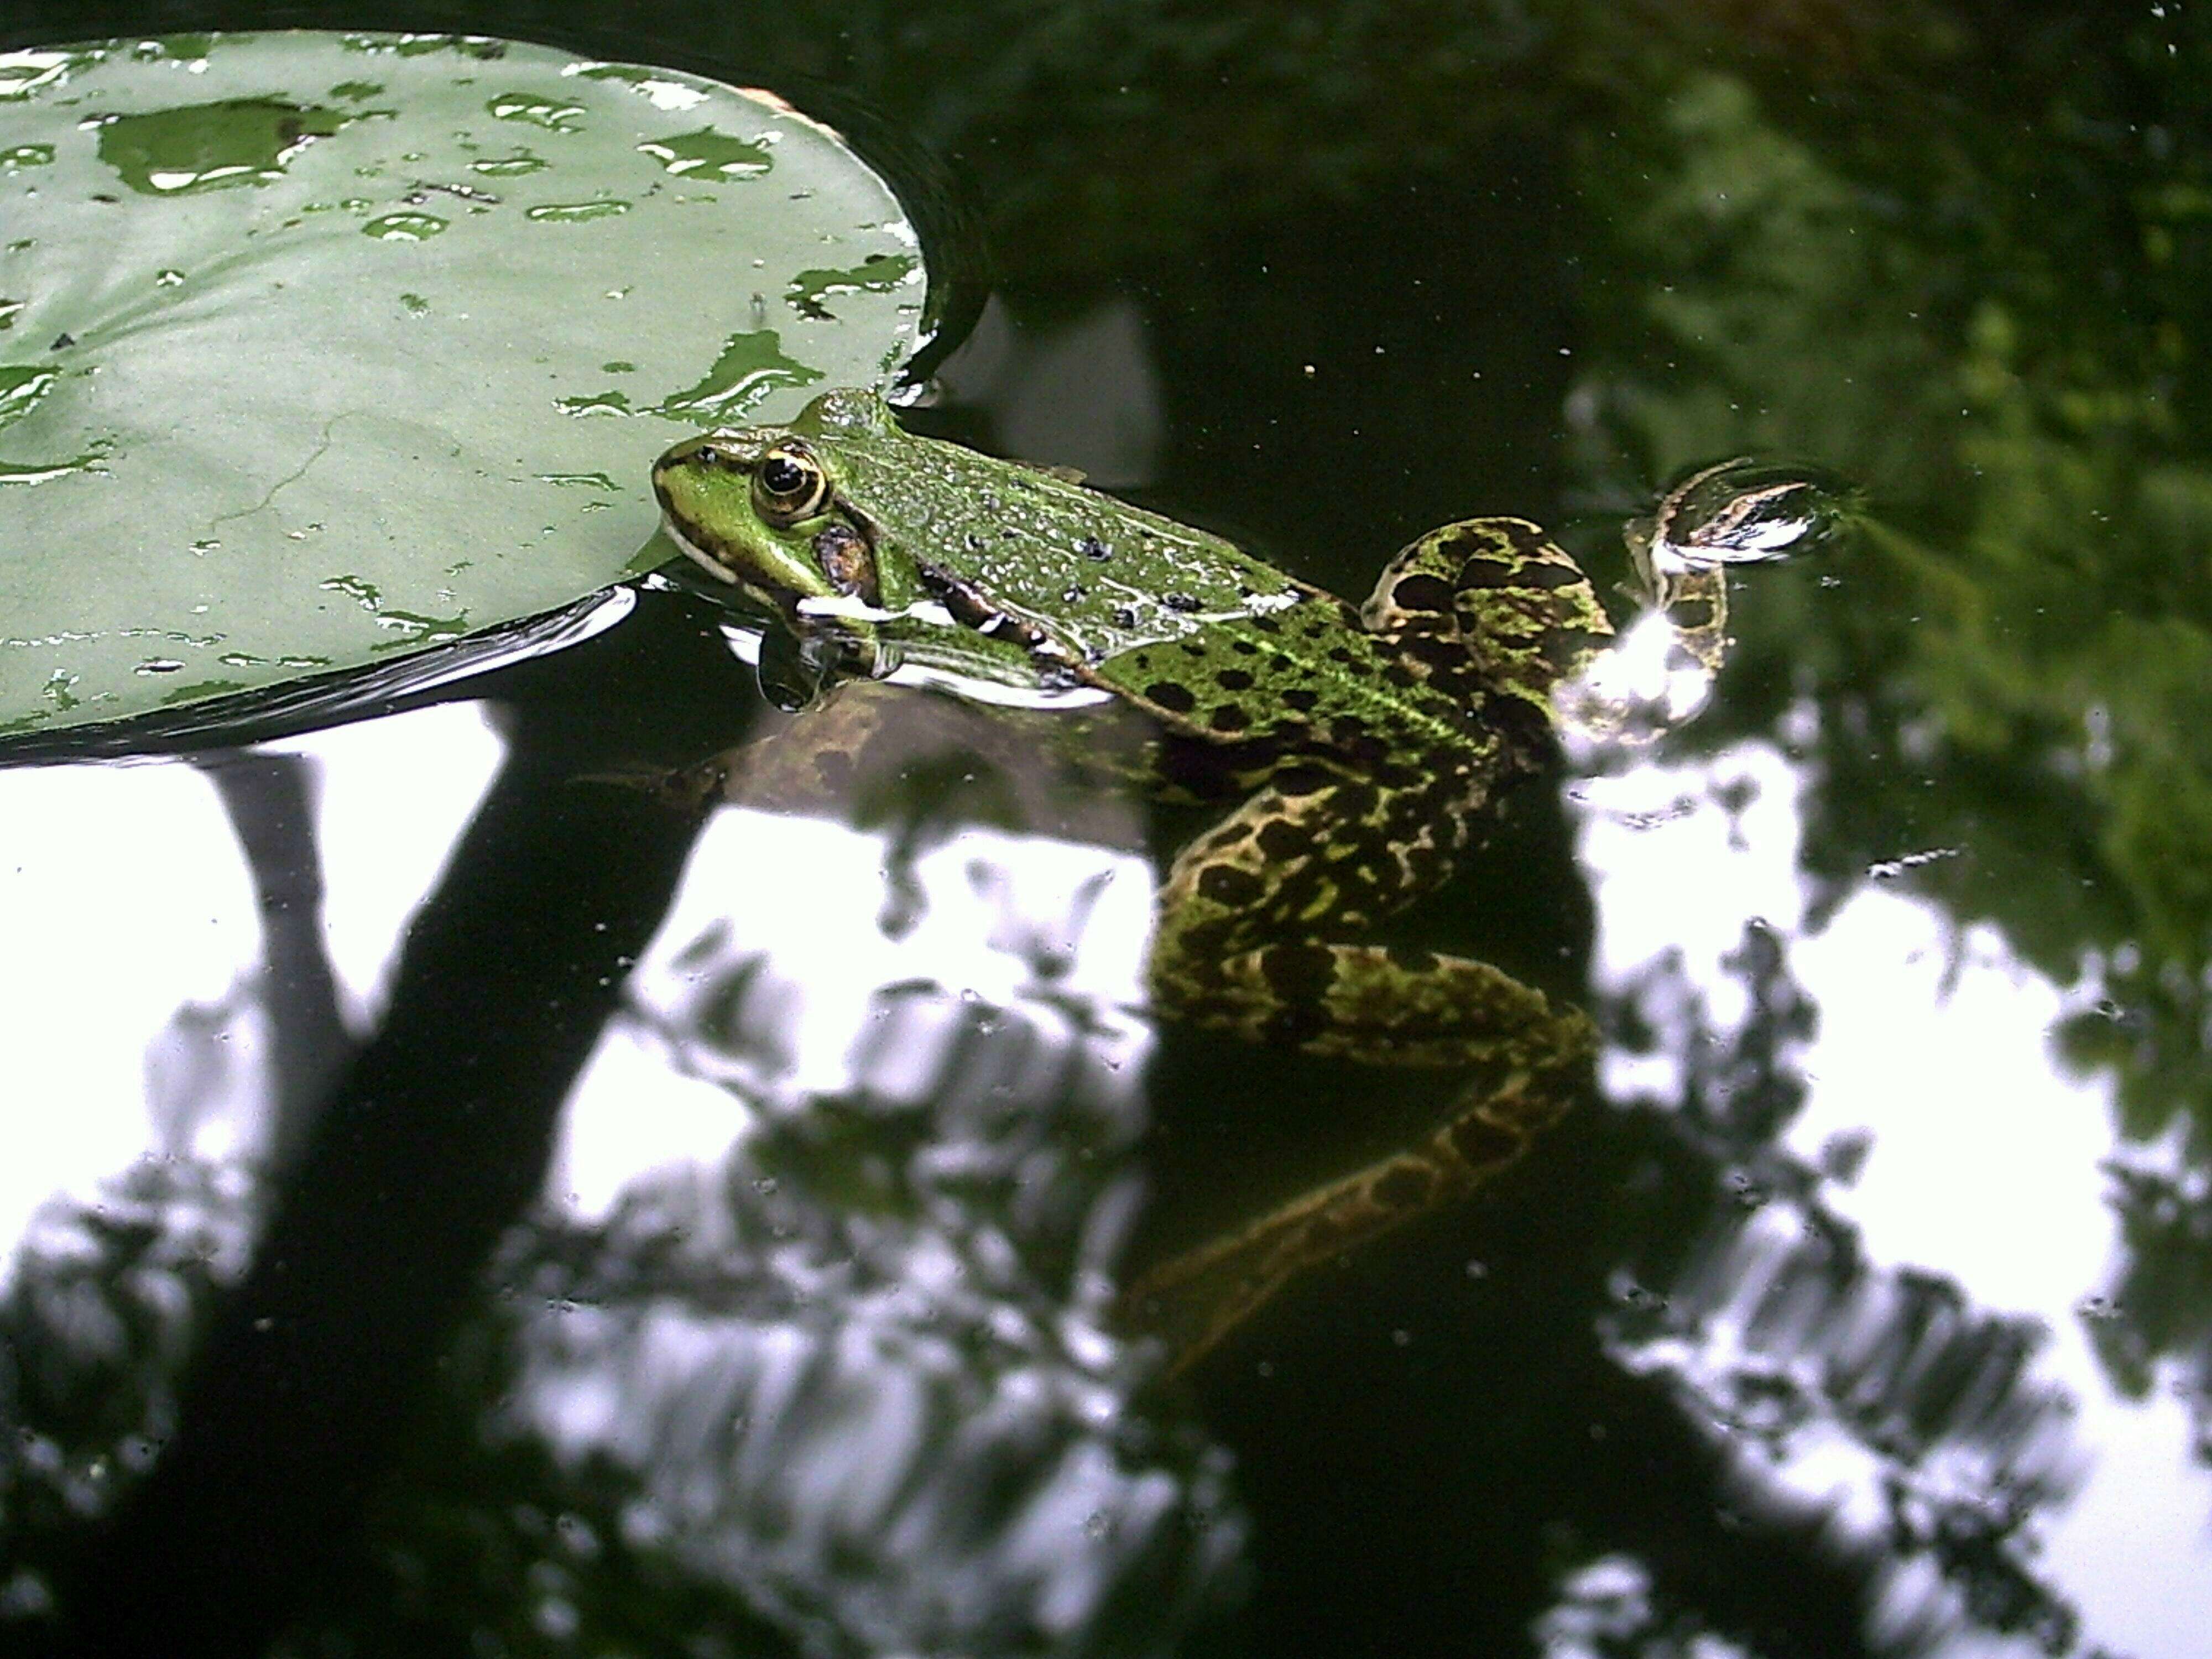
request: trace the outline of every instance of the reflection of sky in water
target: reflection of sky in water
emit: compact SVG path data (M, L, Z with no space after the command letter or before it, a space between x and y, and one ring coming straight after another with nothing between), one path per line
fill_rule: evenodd
M57 1189L80 1193L158 1144L146 1119L149 1092L159 1114L165 1030L183 1003L214 1012L220 1047L253 1053L267 1041L259 1015L232 994L258 962L259 936L251 884L216 792L201 775L182 763L0 770L0 912L8 917L9 949L0 951L0 1016L8 1059L5 1098L27 1120L9 1125L15 1155L0 1163L0 1237L11 1247L33 1208ZM356 1022L374 1006L404 920L434 881L453 839L492 775L501 748L474 709L459 705L333 730L290 747L322 761L318 830L326 880L324 931L334 968ZM190 1150L220 1158L258 1133L260 1073L250 1062L239 1066L239 1110L202 1124Z
M1799 1061L1811 1091L1784 1144L1809 1164L1863 1130L1875 1137L1855 1179L1823 1185L1828 1206L1862 1228L1870 1260L1885 1267L1923 1267L1955 1279L1978 1307L2038 1318L2051 1332L2031 1370L2080 1402L2072 1437L2084 1479L2047 1526L2043 1567L2081 1609L2084 1638L2148 1659L2203 1653L2212 1642L2212 1604L2204 1597L2212 1485L2190 1460L2191 1427L2184 1406L2164 1388L2141 1403L2115 1395L2090 1350L2077 1308L2105 1286L2116 1239L2100 1163L2113 1148L2113 1109L2104 1082L2072 1080L2055 1066L2046 1033L2063 1009L2059 990L2011 957L1992 929L1975 926L1962 937L1893 869L1871 877L1814 935L1801 937L1805 902L1796 875L1799 780L1790 763L1769 744L1747 744L1694 768L1650 765L1572 787L1583 816L1578 853L1599 906L1595 984L1621 995L1655 957L1675 949L1718 1027L1732 1029L1746 1013L1740 982L1721 967L1754 917L1791 942L1790 968L1819 1008L1819 1024ZM1793 1486L1837 1499L1851 1523L1872 1525L1879 1514L1863 1455L1815 1437L1778 1471ZM1610 1055L1606 1081L1612 1098L1678 1096L1680 1044L1662 1041L1654 1056ZM1721 1359L1733 1326L1724 1315L1707 1322L1705 1353L1648 1356L1696 1376ZM1967 1638L1945 1651L2018 1650L1988 1638ZM1899 860L1947 849L1898 848Z
M1223 1455L1192 1427L1131 1416L1125 1402L1155 1365L1104 1328L1139 1188L1125 1156L1142 1123L1147 1028L1136 1015L1152 879L1143 859L1059 842L963 830L915 860L906 925L884 928L885 841L819 822L725 810L699 839L678 898L569 1105L550 1182L553 1210L507 1264L532 1291L514 1316L519 1366L503 1431L540 1437L566 1468L621 1469L634 1490L620 1517L627 1542L737 1589L816 1654L965 1650L1146 1651L1217 1604L1237 1577L1243 1534ZM147 1152L230 1161L263 1150L271 1109L253 896L215 791L188 767L175 765L0 774L0 811L40 832L14 838L15 939L52 941L5 963L13 1096L69 1103L21 1126L0 1190L9 1250L33 1208L59 1188L102 1204L99 1183ZM328 942L349 1015L364 1024L401 930L499 761L499 744L471 710L449 708L325 734L298 746L320 761ZM855 1130L865 1153L810 1157L808 1142ZM548 1631L575 1617L554 1597L535 1613ZM72 1246L53 1221L34 1236L46 1254ZM859 1171L864 1202L824 1194Z
M1218 1595L1243 1534L1227 1504L1225 1460L1190 1433L1128 1419L1126 1395L1146 1370L1103 1324L1137 1186L1122 1157L1141 1124L1145 1028L1133 1018L1151 902L1150 868L1139 858L992 832L963 831L915 861L915 925L893 935L880 927L885 841L816 821L725 811L697 845L675 909L631 979L628 1012L599 1051L571 1110L555 1188L614 1231L657 1226L686 1266L664 1294L568 1289L523 1325L524 1369L510 1417L543 1436L564 1463L612 1462L639 1485L624 1523L705 1575L733 1582L814 1652L1117 1650L1137 1630L1164 1641ZM864 1152L817 1162L824 1123L857 1130ZM710 1166L749 1120L757 1133L723 1183ZM838 1203L823 1194L858 1178L860 1198Z
M725 810L710 823L696 848L674 908L629 982L632 1007L653 1020L689 1021L708 1012L699 1004L738 967L753 963L745 1054L692 1054L673 1069L664 1054L634 1068L617 1051L647 1038L635 1020L619 1027L599 1053L567 1129L567 1187L589 1208L639 1168L630 1116L666 1109L720 1076L749 1091L793 1103L850 1086L855 1048L886 1014L882 988L916 979L934 980L975 1001L1004 1007L1036 989L1032 958L1042 951L1069 964L1052 982L1055 993L1084 1006L1126 1010L1140 1001L1139 974L1150 921L1152 874L1145 860L1049 841L969 830L916 862L925 901L913 927L894 939L883 931L884 839L820 820ZM876 1085L915 1095L933 1079L946 1033L910 1030L878 1066ZM1141 1068L1146 1029L1125 1018L1115 1064ZM621 1091L591 1086L610 1065L631 1069ZM908 1067L895 1083L880 1068L889 1063ZM1069 903L1088 884L1096 899ZM730 1102L715 1091L726 1122Z
M835 1604L853 1629L887 1629L925 1598L940 1620L990 1612L988 1586L1018 1582L1035 1618L1076 1622L1159 1531L1227 1515L1219 1468L1200 1445L1133 1453L1113 1435L1128 1379L1125 1355L1097 1328L1120 1189L1112 1158L1018 1228L1009 1209L936 1203L955 1178L1015 1188L1073 1127L1108 1152L1126 1145L1146 1038L1112 1012L1133 998L1150 888L1141 861L1061 844L963 834L916 866L926 901L906 935L884 933L880 842L821 823L726 812L699 845L685 887L570 1110L552 1182L559 1226L652 1213L699 1223L695 1260L722 1300L705 1314L678 1296L553 1297L523 1322L526 1383L514 1412L567 1455L611 1455L641 1483L641 1525L687 1529L686 1558L802 1622ZM1719 966L1755 916L1790 942L1790 967L1820 1008L1800 1062L1812 1089L1786 1144L1808 1164L1869 1128L1875 1137L1855 1177L1823 1182L1821 1200L1863 1228L1874 1261L1954 1276L1979 1310L2033 1315L2051 1332L2031 1373L2081 1405L2054 1478L2079 1486L2044 1522L2043 1569L2081 1607L2085 1638L2149 1659L2204 1650L2207 1484L2190 1461L2187 1414L2166 1389L2132 1404L2106 1385L2075 1310L2106 1287L2115 1241L2098 1161L2113 1144L2106 1089L2057 1074L2045 1038L2062 997L1978 928L1954 945L1905 872L1872 876L1817 935L1802 938L1795 774L1775 750L1747 744L1697 769L1650 767L1580 784L1582 854L1600 902L1599 986L1620 995L1654 954L1674 948L1722 1030L1744 1016L1740 982ZM0 956L10 1156L0 1162L1 1275L34 1207L58 1190L84 1195L148 1151L229 1158L259 1144L269 1034L246 985L259 946L252 894L214 790L173 764L0 772L0 898L12 949ZM325 733L297 746L320 760L327 939L349 1018L368 1018L404 924L499 761L499 743L471 709L453 707ZM915 1116L906 1194L924 1200L922 1225L802 1203L807 1174L776 1176L776 1131L828 1094L879 1123ZM1028 1501L980 1529L915 1458L934 1424L975 1425L954 1452L984 1466L1018 1443L1038 1469ZM1731 1307L1795 1213L1779 1199L1751 1227L1695 1343L1623 1356L1709 1378L1744 1337ZM1635 1629L1641 1567L1609 1556L1577 1572L1541 1632L1552 1653L1583 1651L1610 1625ZM1862 1528L1875 1515L1865 1454L1838 1436L1796 1443L1778 1477ZM942 1068L987 1020L1019 1038L950 1115L931 1103ZM1656 1055L1609 1060L1613 1097L1672 1098L1680 1071L1664 1042ZM891 1571L841 1579L823 1561L899 1516ZM709 1447L749 1474L702 1494L676 1477ZM1232 1517L1174 1575L1188 1589L1239 1546ZM1055 1089L1072 1117L1024 1121L1018 1107ZM1042 998L1039 963L1073 963ZM715 1253L733 1228L759 1248ZM226 1109L180 1116L193 1094ZM1079 915L1068 896L1103 871Z

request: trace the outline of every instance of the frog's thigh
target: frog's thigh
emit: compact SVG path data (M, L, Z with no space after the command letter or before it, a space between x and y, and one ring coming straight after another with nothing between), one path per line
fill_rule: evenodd
M1433 530L1407 546L1384 568L1360 616L1369 630L1401 639L1410 657L1449 671L1421 641L1446 638L1457 643L1478 671L1479 681L1491 689L1516 691L1540 702L1556 681L1577 672L1612 640L1612 627L1579 565L1530 520L1495 516L1462 521Z
M1540 1063L1554 1015L1544 996L1488 964L1461 957L1328 941L1312 935L1363 927L1434 885L1447 868L1449 854L1435 840L1454 833L1453 820L1437 794L1449 785L1392 791L1340 781L1264 789L1178 855L1160 896L1149 969L1153 1006L1164 1016L1234 1031L1249 1039L1376 1064L1432 1066Z
M1155 961L1152 991L1162 1013L1265 1042L1370 1064L1433 1068L1478 1065L1506 1069L1551 1065L1557 1016L1544 995L1487 963L1462 957L1341 944L1286 943L1251 949L1216 965L1204 978L1175 975Z
M1431 530L1402 549L1383 568L1361 613L1370 630L1384 634L1434 620L1464 620L1483 613L1486 598L1510 595L1516 608L1499 619L1508 623L1535 608L1545 611L1544 621L1555 625L1591 625L1609 633L1609 626L1581 568L1534 523L1518 518L1489 517L1459 521Z

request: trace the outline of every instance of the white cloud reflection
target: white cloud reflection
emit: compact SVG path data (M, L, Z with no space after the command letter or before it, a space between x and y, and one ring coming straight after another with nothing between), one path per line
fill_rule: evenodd
M2180 1402L2163 1393L2137 1402L2114 1394L2091 1352L2076 1307L2105 1283L2117 1245L2100 1163L2113 1152L2115 1114L2107 1082L2070 1079L2053 1060L2048 1033L2062 1010L2061 989L2018 960L1986 925L1958 933L1936 907L1911 895L1908 872L1924 848L1901 848L1809 936L1797 866L1801 781L1795 764L1771 744L1752 742L1690 767L1640 763L1621 775L1581 780L1569 790L1600 921L1593 975L1602 991L1627 995L1652 962L1673 951L1717 1026L1733 1030L1747 1013L1742 981L1723 966L1754 920L1790 941L1789 968L1819 1009L1819 1026L1800 1056L1810 1093L1784 1144L1810 1164L1844 1136L1872 1135L1855 1180L1823 1185L1823 1201L1860 1229L1869 1258L1880 1267L1922 1267L1955 1279L1978 1308L2033 1316L2051 1333L2031 1371L2080 1402L2072 1436L2087 1464L2081 1486L2044 1526L2047 1548L2036 1565L2081 1609L2084 1639L2145 1659L2191 1659L2212 1649L2210 1478L2191 1457L2191 1425ZM1606 1083L1613 1098L1679 1098L1688 1011L1641 1003L1665 1035L1651 1055L1607 1054ZM1773 1474L1870 1523L1868 1461L1853 1449L1814 1440ZM1729 1320L1707 1321L1702 1353L1671 1357L1688 1375L1725 1364ZM1946 1656L2027 1650L2027 1642L1961 1634L1945 1645ZM1923 1582L1891 1586L1902 1595L1934 1591Z
M2182 1403L2161 1389L2140 1403L2115 1396L2091 1354L2076 1306L2105 1286L2116 1245L2100 1161L2114 1150L2108 1088L2062 1073L2046 1042L2063 996L1981 927L1954 939L1939 910L1911 894L1915 857L1954 850L1899 847L1816 935L1804 935L1796 770L1778 749L1748 744L1692 769L1650 765L1577 784L1582 857L1599 904L1598 984L1618 995L1667 951L1724 1029L1746 1016L1741 980L1722 968L1753 917L1790 941L1790 966L1820 1010L1802 1061L1811 1091L1787 1143L1803 1159L1863 1129L1874 1140L1854 1180L1822 1188L1881 1265L1921 1265L1956 1279L1978 1308L2034 1316L2051 1333L2033 1370L2081 1402L2074 1435L2087 1462L2078 1491L2045 1523L2042 1570L2081 1608L2086 1638L2148 1659L2212 1651L2206 1521L2212 1498ZM996 1076L1019 1098L1078 1041L1103 1079L1133 1087L1148 1041L1139 1024L1077 1036L1037 994L1041 963L1067 1003L1107 1011L1134 1001L1152 895L1144 860L1066 843L969 831L917 861L918 920L902 936L882 929L884 841L818 822L726 811L702 840L673 913L633 979L633 1013L599 1048L567 1119L550 1194L578 1222L604 1219L627 1191L672 1178L706 1182L749 1127L741 1097L766 1111L866 1083L880 1101L920 1101L980 1008L1030 1022L1030 1044ZM0 954L0 1030L10 1154L0 1169L0 1283L32 1211L58 1191L84 1196L137 1158L164 1151L234 1159L258 1147L268 1100L258 1010L238 993L258 963L258 920L243 865L214 790L188 765L164 763L0 771L0 901L10 949ZM804 1487L755 1486L758 1500L809 1505L818 1541L893 1511L884 1471L912 1468L918 1401L1046 1400L1064 1455L1026 1512L994 1538L1000 1563L1073 1561L1071 1579L1032 1572L1038 1619L1081 1620L1115 1551L1060 1549L1070 1535L1144 1536L1165 1512L1145 1472L1108 1468L1092 1437L1118 1408L1114 1355L1080 1319L1058 1330L978 1303L977 1321L1009 1347L1073 1361L965 1376L884 1290L885 1318L848 1329L757 1322L757 1346L685 1347L672 1308L643 1309L611 1346L550 1309L530 1409L555 1442L614 1449L643 1428L623 1401L631 1386L669 1391L709 1364L766 1384L781 1341L843 1403L793 1431L817 1458ZM501 744L472 708L453 706L323 733L291 746L320 767L327 937L348 1017L360 1025L378 1006L398 939L499 763ZM1687 1011L1645 1006L1668 1035L1650 1056L1608 1055L1607 1084L1615 1098L1678 1094ZM1864 1519L1865 1462L1849 1446L1808 1443L1782 1477ZM667 1033L697 1021L701 1000L762 956L732 1012L736 1046L677 1056ZM955 1287L1001 1257L984 1237L912 1241L901 1271ZM215 1055L224 1109L165 1127L149 1109ZM1714 1319L1709 1352L1674 1356L1684 1367L1724 1360L1730 1324ZM740 1575L770 1596L778 1567L769 1549ZM933 994L885 1003L884 987L927 978ZM930 1557L909 1554L908 1593L922 1593ZM1947 1654L1981 1652L1990 1640L1960 1637Z

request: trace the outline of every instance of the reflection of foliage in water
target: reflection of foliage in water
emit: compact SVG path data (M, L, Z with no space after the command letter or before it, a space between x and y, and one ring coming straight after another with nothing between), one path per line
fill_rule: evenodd
M1664 1231L1637 1228L1625 1237L1613 1311L1601 1321L1607 1352L1630 1371L1659 1380L1692 1421L1711 1425L1724 1462L1723 1492L1747 1514L1818 1525L1829 1547L1875 1564L1873 1624L1892 1651L1921 1651L1960 1624L2032 1636L2049 1652L2067 1650L2075 1632L2074 1610L2033 1572L2037 1517L2069 1495L2079 1470L2068 1441L2072 1400L2029 1372L2043 1334L2033 1321L1976 1312L1954 1281L1923 1270L1880 1270L1863 1253L1856 1231L1823 1201L1824 1183L1851 1176L1855 1150L1836 1146L1810 1166L1774 1143L1805 1097L1796 1057L1813 1029L1813 1011L1790 975L1781 939L1754 926L1725 965L1746 994L1747 1013L1732 1030L1719 1025L1677 961L1652 963L1616 1010L1626 1049L1672 1054L1680 1067L1672 1085L1643 1105L1663 1109L1674 1190L1702 1195L1702 1214L1674 1213ZM1819 1467L1809 1488L1793 1478L1792 1464ZM1665 1603L1664 1586L1643 1583L1638 1595Z
M1126 1155L1142 1115L1119 1018L1093 1026L1079 998L1024 1000L1004 1010L916 985L884 990L851 1056L851 1086L836 1099L778 1089L773 1045L793 989L710 937L680 951L681 981L640 984L632 1008L679 1071L718 1080L765 1120L713 1188L674 1179L633 1194L604 1227L538 1237L513 1276L560 1311L523 1322L514 1418L564 1458L628 1471L671 1556L733 1584L811 1652L964 1651L1060 1653L1168 1651L1193 1620L1221 1606L1243 1545L1222 1456L1187 1426L1128 1408L1153 1364L1107 1329L1118 1256L1139 1196Z
M2192 1354L2201 1391L2212 1376L2212 1300L2201 1292L2212 1222L2200 1174L2212 1153L2212 451L2206 447L2206 184L2212 158L2203 122L2203 21L2139 15L2094 51L2075 27L2053 21L1954 58L1939 43L1889 40L1897 95L1802 113L1792 72L1753 64L1751 79L1681 70L1665 86L1635 168L1593 150L1583 170L1637 276L1635 301L1592 314L1600 356L1573 394L1585 476L1613 494L1638 470L1739 448L1810 454L1880 483L1877 520L1833 593L1762 607L1742 622L1751 659L1740 726L1771 720L1788 698L1818 717L1806 859L1836 904L1880 861L1944 848L1915 878L1961 927L1987 918L2045 974L2084 988L2059 1039L2071 1062L2113 1074L2129 1138L2169 1135L2190 1172L2177 1179L2124 1175L2114 1189L2133 1261L2096 1339L2119 1382L2142 1391L2156 1353ZM1996 118L2026 85L2045 100L2030 136Z
M73 1529L107 1511L118 1490L146 1468L175 1425L177 1378L191 1342L216 1297L217 1275L234 1278L242 1267L247 1242L246 1182L240 1173L182 1159L141 1164L106 1188L94 1204L52 1201L33 1220L0 1299L0 1564L13 1570L0 1577L0 1635L16 1620L37 1619L51 1609L50 1570Z
M1180 1416L1135 1395L1152 1370L1103 1324L1133 1193L1123 1158L1136 1127L1128 1030L1066 990L1076 971L1056 930L1008 929L994 948L1019 958L1039 992L995 1007L915 984L878 994L847 1088L830 1097L788 1088L791 985L711 928L632 983L629 1025L680 1072L720 1084L760 1125L728 1164L636 1184L600 1224L543 1219L514 1233L492 1278L505 1291L473 1315L374 1519L369 1562L302 1611L299 1630L343 1629L368 1652L496 1638L516 1652L719 1638L729 1650L878 1651L921 1634L1006 1652L1164 1651L1236 1586L1246 1524L1218 1452ZM1686 1058L1672 1112L1614 1113L1562 1173L1592 1184L1561 1212L1596 1249L1533 1248L1600 1269L1566 1328L1499 1309L1480 1336L1536 1396L1519 1413L1489 1393L1471 1428L1535 1422L1540 1471L1600 1419L1622 1422L1626 1450L1680 1458L1695 1480L1623 1501L1605 1482L1470 1497L1480 1524L1530 1547L1532 1515L1555 1516L1562 1640L1614 1562L1638 1564L1640 1650L1662 1651L1656 1632L1771 1637L1778 1654L1887 1594L1897 1626L1855 1650L1909 1654L1958 1621L1942 1602L1897 1594L1901 1563L1935 1562L1981 1626L2063 1632L2068 1613L2021 1566L2033 1516L2063 1490L2045 1454L2052 1402L2022 1376L2023 1334L1971 1312L1951 1286L1872 1272L1818 1205L1818 1177L1770 1147L1802 1098L1790 1059L1810 1019L1771 945L1754 938L1740 958L1752 1015L1721 1033L1679 980L1640 988L1629 1040ZM206 1238L234 1238L246 1200L182 1159L131 1178L135 1205L59 1211L3 1310L8 1346L47 1367L7 1406L47 1465L134 1470L166 1425L177 1353L209 1294ZM1882 1493L1887 1531L1846 1533L1769 1467L1824 1432L1851 1444ZM38 1563L108 1500L80 1480L70 1494L10 1504L10 1554ZM1746 1546L1681 1539L1719 1505ZM1818 1250L1746 1222L1802 1212ZM218 1098L225 1080L204 1066L180 1073ZM37 1582L23 1579L13 1613L36 1614ZM1616 1263L1610 1310L1589 1321ZM1798 1603L1775 1583L1827 1592Z
M542 1220L512 1235L488 1301L451 1349L437 1395L377 1511L368 1568L305 1612L303 1627L342 1626L368 1653L495 1634L514 1651L579 1650L600 1641L706 1642L696 1651L872 1652L920 1630L1007 1652L1164 1651L1234 1584L1245 1524L1218 1453L1176 1418L1132 1407L1147 1369L1100 1326L1128 1212L1129 1078L1091 1053L1066 1007L991 1008L913 988L890 1000L850 1094L832 1099L740 1090L767 1121L729 1163L635 1184L602 1223ZM1819 1197L1823 1176L1771 1146L1803 1098L1793 1058L1810 1019L1773 940L1754 934L1731 964L1749 993L1741 1024L1722 1030L1678 973L1658 968L1621 1009L1625 1043L1686 1058L1662 1109L1613 1114L1589 1150L1607 1206L1591 1261L1620 1264L1587 1359L1540 1334L1522 1373L1565 1421L1622 1420L1620 1370L1657 1389L1707 1484L1559 1517L1591 1551L1571 1556L1542 1630L1562 1643L1604 1625L1647 1654L1705 1632L1788 1638L1793 1615L1729 1583L1744 1575L1678 1542L1686 1514L1718 1504L1740 1537L1780 1540L1787 1584L1844 1566L1887 1621L1860 1652L1917 1653L1960 1620L1925 1582L1940 1572L1972 1624L2063 1640L2072 1615L2026 1568L2036 1515L2066 1491L2057 1398L2026 1376L2033 1332L1972 1311L1945 1280L1874 1270ZM167 1431L167 1391L217 1244L234 1256L243 1195L182 1159L148 1168L89 1208L57 1208L3 1310L6 1351L41 1359L12 1389L5 1520L10 1557L40 1563ZM696 1075L775 1070L745 1036L773 1025L778 992L743 957L689 954L699 994L649 1015L652 1035ZM1790 1485L1793 1455L1849 1446L1880 1509L1874 1526ZM1493 1517L1525 1538L1527 1514Z
M2094 1298L2085 1307L2094 1345L2117 1383L2134 1396L2146 1395L2157 1382L2156 1361L2166 1354L2194 1354L2197 1455L2212 1462L2212 1176L2200 1166L2172 1172L2132 1161L2114 1163L2112 1172L2119 1194L2128 1266L2117 1298Z
M375 1652L435 1639L505 1642L514 1651L587 1650L618 1639L707 1653L790 1647L806 1654L1164 1652L1236 1586L1244 1532L1221 1453L1187 1425L1129 1409L1129 1395L1155 1369L1103 1326L1136 1194L1126 1158L1138 1097L1113 1032L1092 1044L1066 1006L995 1009L912 988L887 1005L848 1099L761 1101L772 1120L725 1168L677 1170L632 1186L602 1224L544 1220L515 1232L492 1278L503 1287L462 1334L400 1479L384 1493L366 1573L302 1615ZM0 1310L1 1536L20 1572L0 1583L9 1620L48 1612L46 1566L172 1431L177 1369L214 1295L210 1261L241 1255L245 1177L181 1158L143 1166L89 1206L54 1206ZM712 1032L660 1018L653 1030L694 1073L731 1066ZM774 991L726 961L685 1015ZM758 1023L726 1009L730 1032Z

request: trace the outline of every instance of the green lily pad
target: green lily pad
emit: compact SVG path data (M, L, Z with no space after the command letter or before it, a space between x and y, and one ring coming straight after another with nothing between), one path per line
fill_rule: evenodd
M923 341L925 278L915 234L887 185L829 130L773 97L654 68L580 61L544 47L484 39L294 32L98 44L0 53L0 738L132 717L389 659L568 605L659 559L648 464L681 431L741 418L781 419L828 384L888 385Z

